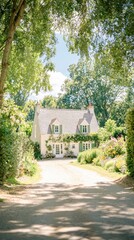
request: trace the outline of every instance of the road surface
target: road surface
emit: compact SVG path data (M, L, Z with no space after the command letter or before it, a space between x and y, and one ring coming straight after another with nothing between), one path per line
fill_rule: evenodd
M42 169L42 178L38 184L31 185L27 186L24 190L17 193L17 195L12 194L10 200L0 204L0 240L80 240L134 240L134 192L130 191L130 189L124 188L114 183L109 179L101 176L97 173L82 169L71 165L69 160L50 160L48 161L43 161L39 163Z

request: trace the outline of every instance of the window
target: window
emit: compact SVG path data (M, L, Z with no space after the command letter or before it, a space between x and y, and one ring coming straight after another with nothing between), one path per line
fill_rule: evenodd
M55 133L59 133L59 126L57 125L54 126L54 131Z
M84 151L90 149L90 144L88 143L83 143L82 151L83 150Z
M83 133L87 133L88 131L88 126L87 125L83 125L82 127L82 131Z
M57 143L56 146L56 154L60 154L60 147Z

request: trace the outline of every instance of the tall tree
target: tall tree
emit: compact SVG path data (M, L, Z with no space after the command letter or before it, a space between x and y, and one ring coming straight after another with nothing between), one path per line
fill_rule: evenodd
M124 68L124 64L131 66L133 56L132 54L133 32L133 24L132 20L133 16L133 0L99 0L95 1L93 0L75 0L71 1L61 0L4 0L6 1L0 0L0 30L1 28L0 42L2 53L0 54L1 58L0 91L0 107L2 104L3 95L6 87L5 83L7 77L9 62L9 58L12 46L19 49L23 53L26 47L31 46L32 52L45 55L45 63L47 63L49 58L54 54L55 37L54 32L58 29L62 29L63 34L67 36L69 50L79 52L87 55L90 49L90 53L94 50L96 54L101 54L103 57L103 52L107 52L110 54L116 71L122 67Z
M83 4L81 7L81 3L84 3L84 0L78 1L61 1L57 0L53 1L29 0L23 0L11 1L7 0L5 1L1 1L0 8L0 22L1 36L0 41L3 51L1 55L1 63L0 86L0 107L2 104L3 96L5 89L5 83L7 76L9 61L10 54L12 46L17 49L22 53L25 51L25 47L31 47L33 53L44 54L46 63L47 64L49 58L53 55L54 51L55 37L54 33L55 29L62 25L63 27L63 22L69 23L71 18L74 14L74 11L81 12L81 16L82 14Z
M53 96L49 95L47 96L45 96L42 101L42 106L45 108L56 108L57 106L57 98Z
M86 108L89 102L92 102L95 108L95 111L100 124L100 126L104 126L105 123L110 116L111 118L111 112L113 108L115 101L120 97L124 90L123 86L113 84L111 80L108 75L108 70L103 66L97 68L96 66L92 66L89 62L84 61L84 59L80 60L77 65L71 65L69 69L71 79L66 80L63 89L65 93L61 95L58 101L57 105L61 108L77 108L81 109L82 108Z

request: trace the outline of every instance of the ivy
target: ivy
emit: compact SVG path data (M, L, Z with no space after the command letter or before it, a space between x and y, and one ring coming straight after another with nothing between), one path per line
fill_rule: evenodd
M78 143L76 142L83 142L94 141L97 146L99 145L99 138L97 133L94 133L89 135L77 134L63 134L56 137L53 135L50 136L49 141L56 142L63 142L67 143L72 142Z

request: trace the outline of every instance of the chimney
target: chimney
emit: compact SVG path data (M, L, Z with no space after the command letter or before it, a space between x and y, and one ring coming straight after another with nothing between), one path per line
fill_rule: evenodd
M90 102L87 108L89 112L94 114L94 107L92 103Z
M37 102L36 107L36 113L39 114L41 107L39 102Z

